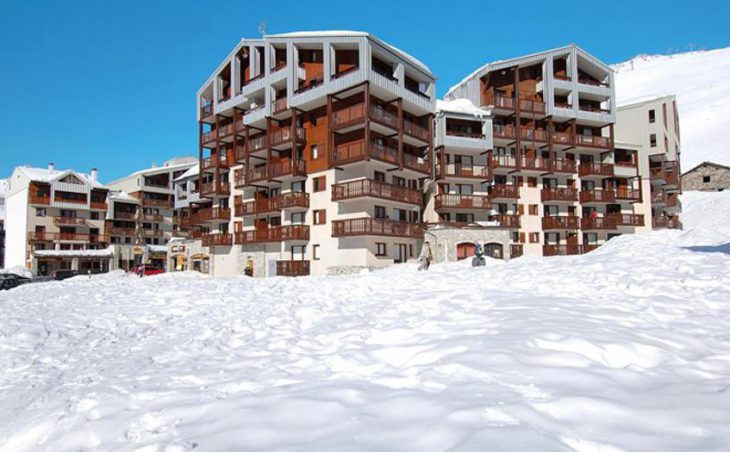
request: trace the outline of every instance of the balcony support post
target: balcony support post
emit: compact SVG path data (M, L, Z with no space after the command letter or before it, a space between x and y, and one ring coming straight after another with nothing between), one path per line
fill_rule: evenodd
M292 107L291 133L290 131L292 143L292 166L295 158L299 160L298 156L295 155L295 153L298 154L299 152L298 140L296 135L297 129L297 109Z
M272 177L272 159L271 136L271 118L267 116L266 121L266 137L267 159L267 181L271 181Z
M514 66L514 77L513 84L515 108L515 143L517 166L518 170L520 167L522 154L521 147L521 111L520 106L519 83L519 66Z
M369 82L364 85L364 140L366 161L370 161L370 106L371 102L370 95L370 86Z
M434 177L433 171L433 167L434 137L434 125L435 115L429 113L428 118L428 129L429 137L427 153L427 161L429 162L431 169L431 177Z
M403 170L404 166L404 147L403 142L404 120L402 98L398 98L396 101L397 105L398 123L397 140L398 138L398 152L399 170Z
M328 162L328 167L332 169L333 163L335 160L335 150L333 146L334 142L333 137L333 95L328 93L327 98L327 123L326 150Z
M249 126L244 126L245 142L244 146L245 148L245 166L243 170L244 176L244 186L249 185L250 155L250 130Z

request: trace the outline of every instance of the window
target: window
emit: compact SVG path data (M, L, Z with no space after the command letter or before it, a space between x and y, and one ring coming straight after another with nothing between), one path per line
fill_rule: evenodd
M320 192L325 190L326 188L326 180L325 176L320 176L313 179L313 191L316 192Z
M318 159L320 156L317 145L312 145L311 148L311 159L314 160Z
M375 255L381 257L386 256L387 254L386 243L381 242L377 242L375 243L376 247L376 250Z
M305 192L304 181L298 181L296 182L292 182L291 185L291 191L297 193L301 193Z
M703 176L703 183L710 183L711 181L711 176Z
M650 146L652 147L656 147L657 137L656 139L656 134L650 134Z
M532 243L539 243L539 233L537 232L533 232L529 234L529 242Z
M90 212L90 219L94 220L98 220L99 218L99 212Z
M537 187L537 178L535 177L528 177L527 179L528 187Z
M305 220L305 213L303 212L296 212L291 214L291 223L294 224L304 224Z
M312 247L312 259L315 260L320 260L319 249L320 249L320 245L318 244L313 244Z
M387 216L385 207L381 206L374 206L374 214L375 218L381 219L385 219Z
M468 213L469 214L463 213L456 213L456 221L462 223L470 223L468 224L474 223L474 214Z
M538 205L536 204L530 204L529 207L529 215L538 215Z
M379 171L375 171L374 174L374 180L380 182L384 182L386 181L386 177L385 173Z
M305 246L301 245L292 245L290 249L291 255L291 259L294 260L304 260L305 256Z
M656 118L655 117L655 111L654 109L650 109L648 113L649 117L649 121L650 123L654 123Z
M317 209L319 210L313 210L313 224L318 225L325 224L326 222L326 210L322 209Z
M46 217L47 215L47 213L46 208L36 208L36 216L39 217Z

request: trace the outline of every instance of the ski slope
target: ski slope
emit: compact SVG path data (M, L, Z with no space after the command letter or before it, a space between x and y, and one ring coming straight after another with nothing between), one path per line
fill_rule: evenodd
M641 55L631 60L612 66L616 71L616 93L618 105L626 104L638 99L656 95L676 94L679 112L682 147L682 167L684 172L705 161L710 161L730 166L730 128L726 127L730 120L730 83L726 76L730 71L730 47L716 50L690 52L671 55Z
M463 263L432 266L431 271L418 273L412 264L361 275L337 277L214 279L190 273L139 278L113 274L24 286L0 295L0 451L142 450L146 451L275 450L418 450L614 451L623 450L730 450L730 213L730 192L685 194L683 223L695 229L619 237L595 252L581 256L490 261L486 267L473 268Z

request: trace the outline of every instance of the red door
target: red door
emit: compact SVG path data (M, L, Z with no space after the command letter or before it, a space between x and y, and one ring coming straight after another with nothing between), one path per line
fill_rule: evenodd
M475 255L476 247L474 243L461 243L457 245L457 260L462 260L466 259Z

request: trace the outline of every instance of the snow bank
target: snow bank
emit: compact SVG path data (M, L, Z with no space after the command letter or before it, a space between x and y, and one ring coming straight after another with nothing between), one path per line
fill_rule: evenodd
M103 276L23 286L0 295L0 451L51 450L521 450L728 450L730 446L730 252L717 239L707 243L704 238L729 231L729 223L709 224L708 212L730 212L730 197L685 194L686 223L715 229L701 234L669 230L619 237L595 252L582 256L489 261L486 267L473 268L464 262L433 266L429 272L417 272L413 265L402 265L360 276L256 279L215 279L191 273L150 277Z
M730 73L730 48L709 51L690 52L671 55L642 55L626 62L615 65L616 96L619 105L624 104L662 94L676 94L679 112L682 141L682 168L690 169L706 160L730 166L730 156L725 145L730 139L730 129L726 125L730 120L730 85L721 74Z

